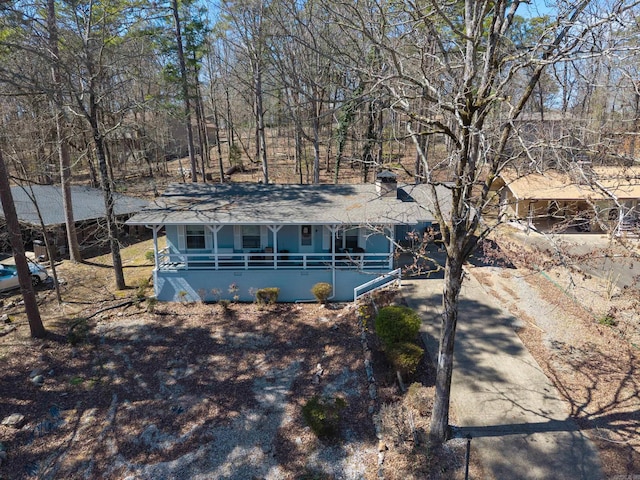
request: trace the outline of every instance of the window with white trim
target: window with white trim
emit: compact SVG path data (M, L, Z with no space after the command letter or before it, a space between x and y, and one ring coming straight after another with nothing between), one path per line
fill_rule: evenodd
M187 249L206 249L205 226L194 225L190 225L186 227L185 231L186 239L186 245Z
M242 225L242 249L261 249L261 230L260 226L254 225Z

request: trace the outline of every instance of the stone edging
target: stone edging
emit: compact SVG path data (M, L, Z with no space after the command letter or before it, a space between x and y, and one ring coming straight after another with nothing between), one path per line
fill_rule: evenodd
M386 446L383 438L380 418L377 414L378 406L378 396L377 389L372 362L372 353L367 340L367 335L365 327L365 322L360 313L359 305L357 303L356 308L356 313L360 330L360 337L363 350L365 371L367 376L369 397L372 403L369 407L368 412L372 417L372 422L374 426L376 437L378 440L378 466L377 477L384 480L384 473L382 467L384 463ZM378 309L373 299L369 300L376 314Z

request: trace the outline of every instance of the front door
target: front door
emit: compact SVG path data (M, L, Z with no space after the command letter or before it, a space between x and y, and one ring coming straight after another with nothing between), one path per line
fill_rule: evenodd
M314 253L313 236L314 238L313 232L314 230L312 225L300 225L299 230L299 251L302 253Z

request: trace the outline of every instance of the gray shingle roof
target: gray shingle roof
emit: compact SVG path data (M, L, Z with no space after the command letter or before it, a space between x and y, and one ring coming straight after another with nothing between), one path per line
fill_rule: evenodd
M424 221L433 221L433 216L430 211L433 202L427 185L410 185L399 188L399 195L378 197L375 185L343 185L247 184L238 183L220 184L189 184L171 184L162 196L151 202L149 206L132 217L127 223L142 225L187 224L205 223L211 224L414 224ZM443 188L442 194L447 195Z
M19 221L28 224L41 226L36 210L30 197L32 190L46 227L65 223L62 197L62 192L60 186L46 185L35 185L23 188L18 186L11 189ZM82 221L103 218L105 214L103 195L101 190L83 186L72 186L71 188L74 217L74 221ZM114 211L116 215L132 214L139 211L147 205L148 201L122 195L114 194ZM0 211L1 218L4 212Z

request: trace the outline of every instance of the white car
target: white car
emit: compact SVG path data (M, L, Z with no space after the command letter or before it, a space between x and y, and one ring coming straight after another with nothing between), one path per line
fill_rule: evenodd
M19 288L19 281L17 271L15 265L6 265L0 264L0 292ZM48 278L48 274L45 268L33 262L28 262L29 268L31 273L32 283L35 286L39 285Z

